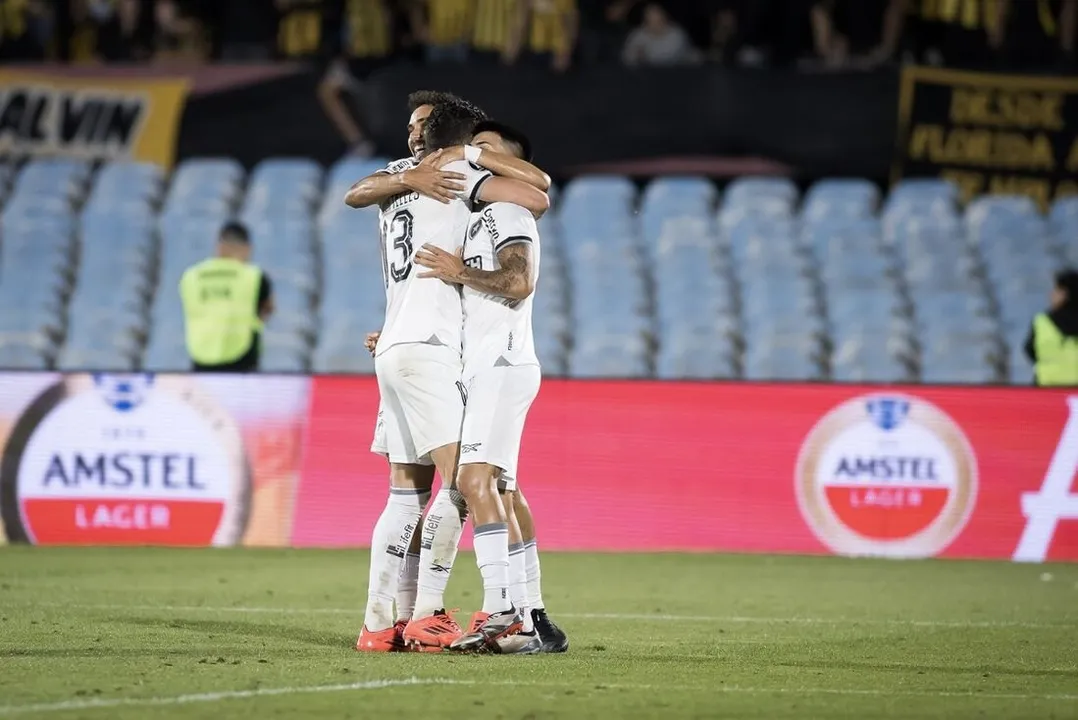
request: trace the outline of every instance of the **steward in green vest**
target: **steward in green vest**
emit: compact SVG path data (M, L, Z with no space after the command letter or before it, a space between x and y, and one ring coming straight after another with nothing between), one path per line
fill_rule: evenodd
M1040 386L1078 386L1078 271L1066 270L1057 274L1051 298L1051 309L1047 312L1038 314L1033 321L1030 334L1025 345L1025 351L1035 365L1036 384Z
M260 338L263 322L273 311L271 282L260 268L249 263L251 248L247 229L239 223L229 223L222 230L219 237L216 256L192 266L182 276L179 287L185 318L186 345L194 371L211 372L254 372L258 370L260 350Z

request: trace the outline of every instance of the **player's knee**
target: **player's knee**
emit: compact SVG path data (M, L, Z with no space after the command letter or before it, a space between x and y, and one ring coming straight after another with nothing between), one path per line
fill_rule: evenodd
M461 493L467 498L469 505L474 505L477 500L484 500L490 497L497 497L497 468L484 464L469 464L460 466L457 476L457 486Z
M430 490L433 484L435 467L416 464L391 463L391 485L396 488L426 490Z

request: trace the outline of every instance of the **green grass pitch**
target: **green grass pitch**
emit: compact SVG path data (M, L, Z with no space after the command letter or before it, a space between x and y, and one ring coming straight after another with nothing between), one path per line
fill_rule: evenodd
M355 551L72 549L0 548L0 718L638 718L1078 718L1078 566L939 561L904 562L768 556L547 554L544 558L544 590L549 611L571 636L571 650L563 656L359 655L352 648L365 600L367 553ZM462 553L450 588L454 605L474 610L481 592L472 556Z

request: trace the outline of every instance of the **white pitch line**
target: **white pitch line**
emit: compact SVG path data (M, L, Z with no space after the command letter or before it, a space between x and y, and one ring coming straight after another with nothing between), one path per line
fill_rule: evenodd
M664 614L600 613L559 613L555 616L573 619L619 620L632 621L724 623L739 624L864 625L984 629L999 628L1044 629L1075 629L1078 624L1065 622L1051 623L1028 621L984 621L851 618L719 616ZM318 608L239 606L91 604L34 603L35 607L47 606L73 609L224 613L304 615L312 614L360 615L363 608Z
M610 689L614 690L700 692L719 694L763 694L946 698L975 698L992 700L1051 701L1071 702L1078 699L1074 694L983 693L972 691L913 691L874 689L807 687L797 688L771 688L728 686L623 684L588 680L590 687L581 687L577 684L566 682L489 681L460 679L411 677L397 680L388 679L343 684L270 688L139 698L105 698L19 705L0 706L0 716L146 706L169 706L278 696L376 690L401 687L443 685L476 686L577 688L582 691Z
M371 690L408 686L443 684L471 684L471 681L462 681L431 679L421 679L413 677L399 680L379 680L333 685L268 688L143 698L108 698L64 701L51 703L0 706L0 715L8 715L111 708L127 706L153 706L216 702L227 700L286 695Z

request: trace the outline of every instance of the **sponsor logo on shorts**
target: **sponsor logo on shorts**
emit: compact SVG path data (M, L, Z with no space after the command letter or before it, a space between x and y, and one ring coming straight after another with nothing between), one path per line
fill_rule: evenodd
M803 444L796 468L795 489L802 516L821 542L838 554L898 557L930 557L944 550L962 531L975 504L978 485L977 460L962 429L939 408L917 397L898 395L861 395L834 408L815 425Z
M481 441L480 443L476 443L462 444L461 449L461 454L468 453L477 452L482 445Z

